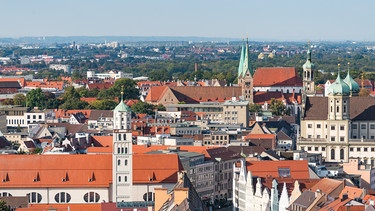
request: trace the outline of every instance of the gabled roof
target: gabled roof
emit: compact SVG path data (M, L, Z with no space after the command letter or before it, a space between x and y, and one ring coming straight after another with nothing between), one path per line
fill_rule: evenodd
M163 92L167 87L168 86L152 86L149 90L147 95L145 99L146 102L157 102L161 97L161 95Z
M24 87L33 88L42 88L40 89L47 88L54 88L59 90L63 90L64 84L64 82L62 81L42 81L44 82L38 81L26 81L26 86Z
M0 88L13 88L20 89L22 88L19 82L15 81L0 81Z
M257 68L254 74L254 87L276 86L302 86L302 79L298 74L297 70L293 67L260 67L262 68Z
M91 110L90 117L89 115L89 120L98 120L99 117L112 118L113 118L113 111L111 110Z
M315 192L315 191L319 190L323 193L327 194L328 195L330 194L340 186L344 184L344 181L334 180L336 179L323 178L323 179L311 188L311 190Z
M110 182L112 179L112 154L107 155L95 154L93 155L0 155L0 175L7 175L9 179L5 182L2 182L2 187L21 187L25 188L48 187L65 187L109 187ZM89 180L94 173L95 179L91 181Z
M183 167L177 154L133 154L133 184L156 183L175 183L178 181L178 177L177 172L182 171Z
M112 149L113 143L113 136L91 136L91 140L95 147L111 147Z
M308 179L310 178L309 174L308 161L306 160L284 160L282 161L247 161L246 166L247 164L247 170L252 172L253 177L254 176L263 177L271 177L276 178L280 177L279 172L279 168L289 168L290 170L290 178L297 179Z

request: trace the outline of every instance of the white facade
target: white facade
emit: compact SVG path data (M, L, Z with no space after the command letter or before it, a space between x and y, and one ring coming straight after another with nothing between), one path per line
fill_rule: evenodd
M257 92L273 92L290 93L301 93L302 91L302 87L300 86L266 86L262 87L258 86L253 89Z
M56 70L62 70L66 73L69 73L70 75L71 71L71 67L70 65L54 64L50 64L49 67L49 69Z
M87 71L87 79L97 78L105 80L106 79L114 79L116 80L122 78L128 78L133 79L133 74L131 73L124 73L120 71L119 70L116 74L114 71L111 71L107 73L96 73L93 71Z
M24 127L29 127L27 126L31 123L41 122L45 122L45 113L43 112L28 112L21 116L13 116L7 115L6 117L7 127L19 127L17 126Z

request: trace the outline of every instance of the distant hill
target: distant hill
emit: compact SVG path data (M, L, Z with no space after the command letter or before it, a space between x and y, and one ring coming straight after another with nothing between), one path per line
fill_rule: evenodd
M45 37L30 37L8 38L0 38L0 43L9 43L16 44L14 43L22 44L20 43L35 44L40 44L63 43L72 43L73 41L77 43L104 43L105 41L109 42L113 42L115 41L123 43L130 42L156 42L171 41L176 42L181 41L204 42L223 42L234 41L238 41L241 39L231 38L222 38L200 37L183 37L161 36L143 36L145 37L139 36L65 36L47 36Z

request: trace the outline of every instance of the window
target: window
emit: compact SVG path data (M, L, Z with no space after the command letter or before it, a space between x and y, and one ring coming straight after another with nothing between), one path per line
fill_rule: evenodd
M360 152L361 150L361 148L359 147L357 147L357 152Z
M357 129L357 124L353 124L352 127L352 129Z
M119 158L118 161L117 165L121 165L121 160Z
M317 138L321 138L321 135L317 135Z
M321 124L317 124L317 128L321 128Z
M307 150L310 151L311 151L311 147L308 147Z
M366 129L366 124L361 124L361 129Z
M375 124L370 124L370 129L375 129Z
M290 177L290 169L288 168L278 168L279 177Z
M364 152L367 152L368 150L368 148L364 148Z
M55 196L55 201L58 203L69 203L71 199L71 195L69 193L63 192L59 192L61 193L57 193Z
M118 177L118 182L121 182L121 176Z
M340 125L340 129L341 131L345 130L345 126L344 125Z
M331 159L334 160L335 160L335 149L331 149Z
M154 199L153 195L155 195L151 192L148 192L144 194L143 197L144 201L153 201L153 197Z
M340 159L343 160L344 158L344 149L340 149Z
M124 179L125 182L127 182L127 176L125 176Z
M340 142L344 142L345 138L346 137L341 136L343 137L340 137Z
M319 151L319 147L315 147L315 151Z
M0 192L0 197L10 197L13 195L7 192Z
M322 147L322 151L325 151L326 150L325 147Z
M335 137L333 135L331 138L331 141L335 141Z
M353 152L354 150L354 148L352 146L350 149L350 152Z
M331 125L331 130L335 130L335 125Z
M371 152L374 152L375 150L375 148L371 148Z
M30 204L31 203L40 203L42 199L42 198L41 194L34 192L30 192L32 193L28 193L27 196Z
M308 128L312 128L312 124L308 124Z
M126 159L125 161L125 166L129 165L128 164L128 161Z
M89 192L85 194L84 197L83 196L85 202L90 203L95 203L99 202L100 198L100 195L98 193L94 192Z

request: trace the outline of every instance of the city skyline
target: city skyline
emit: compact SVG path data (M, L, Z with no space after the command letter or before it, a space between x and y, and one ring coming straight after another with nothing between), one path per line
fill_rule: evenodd
M67 0L62 2L42 0L36 1L26 1L16 0L3 2L1 7L5 8L0 15L2 22L2 30L0 30L0 37L57 36L169 36L184 37L188 36L201 37L215 37L241 39L248 36L250 40L271 40L290 41L313 40L327 40L338 41L343 40L374 41L375 29L371 28L371 20L375 19L375 13L371 12L375 6L375 2L368 0L364 0L359 3L348 0L333 0L329 1L319 0L312 2L294 0L286 1L269 0L266 4L262 2L238 1L231 2L222 0L215 1L211 0L201 1L194 0L190 1L175 1L171 0L159 1L128 1L112 0L108 2L98 1L79 1Z

